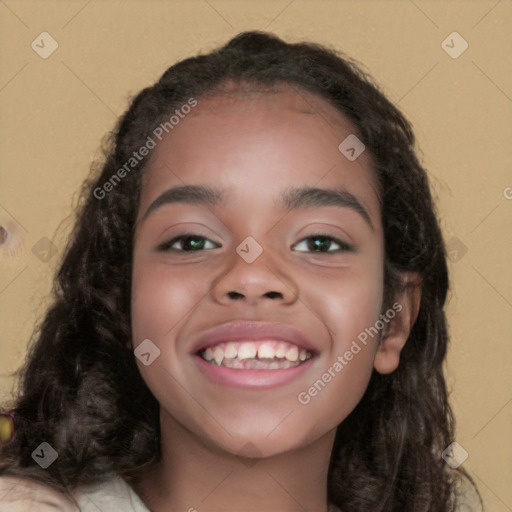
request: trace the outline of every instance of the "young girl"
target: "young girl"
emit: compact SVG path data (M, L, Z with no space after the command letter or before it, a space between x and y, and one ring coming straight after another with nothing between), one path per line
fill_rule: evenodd
M449 338L443 309L448 287L445 250L424 171L414 154L414 138L409 123L353 62L315 44L288 44L266 33L241 33L218 51L179 62L136 97L115 131L101 174L85 185L85 200L57 277L54 299L23 369L21 391L12 410L17 426L13 441L1 449L0 511L28 510L256 512L273 511L348 512L477 510L478 501L465 470L447 456L455 436L442 368Z

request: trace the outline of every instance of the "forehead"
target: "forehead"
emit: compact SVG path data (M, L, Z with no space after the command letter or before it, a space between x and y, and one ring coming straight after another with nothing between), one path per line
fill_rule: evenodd
M231 204L237 201L241 207L257 195L265 203L287 187L301 185L346 188L358 195L363 203L378 216L378 195L370 155L365 151L354 161L349 161L337 148L345 138L358 132L354 126L338 111L325 100L307 91L287 86L267 90L251 87L237 88L228 84L222 92L199 98L197 106L164 136L152 152L146 169L141 198L140 213L162 191L176 185L209 183L218 188L236 189L239 194L229 196Z
M186 118L198 122L207 117L211 118L207 121L212 122L212 117L216 117L221 123L230 118L247 128L263 129L264 125L268 127L276 127L280 124L285 125L293 117L297 119L304 116L304 130L308 131L308 137L315 137L315 132L325 136L325 131L330 130L333 136L337 139L340 131L353 133L357 131L353 124L339 111L325 99L301 87L289 84L279 84L267 87L256 84L237 84L228 81L218 89L199 99L199 105ZM295 125L294 132L302 132L300 125ZM252 124L249 119L249 115L252 119ZM319 130L321 124L323 129Z

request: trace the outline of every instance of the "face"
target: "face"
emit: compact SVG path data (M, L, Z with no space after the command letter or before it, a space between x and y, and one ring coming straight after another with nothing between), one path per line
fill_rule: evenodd
M311 94L284 89L271 95L227 96L204 99L172 129L152 151L144 179L135 235L132 283L132 323L134 347L149 338L151 355L157 348L161 354L148 365L136 360L143 378L161 406L161 424L180 424L205 444L235 454L250 442L263 457L304 447L334 430L359 402L367 386L373 367L378 337L360 334L376 324L382 311L384 245L378 198L367 151L351 162L338 149L340 142L356 131L340 114ZM169 193L174 187L205 186L223 194L216 204L189 195ZM300 197L291 190L310 187L325 190ZM231 325L231 329L216 331L217 326ZM244 330L250 321L257 331Z

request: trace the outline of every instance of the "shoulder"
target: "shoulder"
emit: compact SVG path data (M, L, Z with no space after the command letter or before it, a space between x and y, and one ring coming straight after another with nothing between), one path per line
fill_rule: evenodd
M100 510L103 512L118 512L121 510L124 512L149 512L149 510L144 504L135 492L122 478L115 474L110 474L105 481L100 483L86 486L82 486L72 491L75 498L80 505L81 512L96 512Z
M96 512L100 510L104 512L117 512L121 510L125 512L148 512L147 508L127 483L117 475L110 475L101 483L75 487L70 493L75 501L46 485L26 479L15 477L0 477L0 512L54 512Z
M454 479L454 491L456 502L455 512L482 512L483 508L477 491L468 478L465 475L459 474Z
M28 479L16 477L5 476L0 478L0 512L25 512L37 510L39 512L78 512L79 509L64 495L49 486Z

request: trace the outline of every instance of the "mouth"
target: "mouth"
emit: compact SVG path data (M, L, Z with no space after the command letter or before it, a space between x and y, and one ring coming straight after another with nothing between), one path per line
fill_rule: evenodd
M274 340L260 340L258 341L236 341L222 342L197 352L198 356L208 363L217 366L239 370L279 370L291 368L301 365L313 357L312 352L289 342Z
M237 320L214 327L197 339L191 349L198 371L209 381L223 386L256 390L269 389L288 384L304 375L312 367L320 349L299 331L288 325L258 321Z

